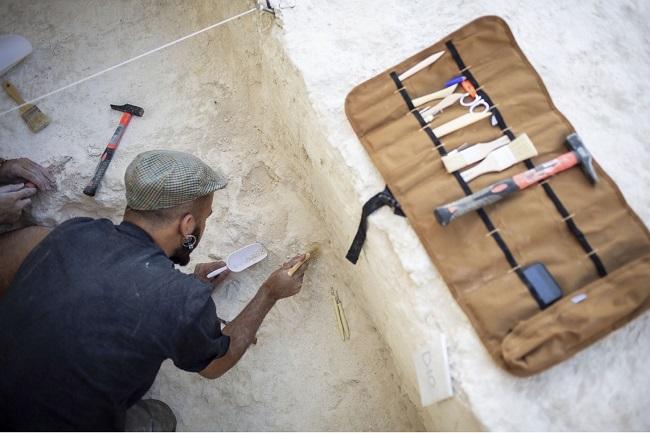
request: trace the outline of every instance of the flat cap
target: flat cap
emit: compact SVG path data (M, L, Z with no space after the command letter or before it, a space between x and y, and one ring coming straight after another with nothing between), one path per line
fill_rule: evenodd
M190 154L184 152L165 150L153 150L140 153L128 166L125 175L126 198L128 207L135 210L153 210L169 208L191 201L225 187L227 183L226 178L219 172L210 167L198 158Z

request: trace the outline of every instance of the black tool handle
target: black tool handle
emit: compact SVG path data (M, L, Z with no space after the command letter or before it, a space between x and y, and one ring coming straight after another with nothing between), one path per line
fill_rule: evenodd
M93 177L87 186L84 188L83 193L90 196L94 196L99 185L109 165L123 135L126 128L130 122L132 114L124 112L120 118L120 122L101 157Z
M455 219L465 214L501 200L510 194L520 189L513 179L509 178L491 185L470 195L437 208L433 211L437 220L441 225L445 226Z
M102 155L99 164L98 164L94 175L86 187L84 188L83 193L89 196L95 196L99 184L104 176L107 169L110 164L112 157L114 153L114 149L107 148Z

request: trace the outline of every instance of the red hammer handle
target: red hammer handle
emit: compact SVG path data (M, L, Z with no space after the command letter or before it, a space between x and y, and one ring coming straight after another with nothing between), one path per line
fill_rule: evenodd
M578 160L574 152L569 152L551 160L546 162L532 169L509 178L492 184L479 191L450 203L446 204L435 209L434 214L437 220L441 225L445 226L455 219L463 215L499 201L516 192L558 173L576 165Z
M578 158L574 152L568 152L554 159L539 165L525 172L516 175L512 178L520 190L543 180L578 164Z
M122 137L126 128L131 120L132 114L124 112L121 117L119 124L101 156L94 175L86 187L84 188L83 193L89 196L94 196L100 183L103 178Z

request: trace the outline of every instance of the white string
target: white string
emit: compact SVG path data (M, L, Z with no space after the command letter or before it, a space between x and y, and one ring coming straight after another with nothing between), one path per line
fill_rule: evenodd
M67 85L38 97L29 100L20 105L4 111L0 112L0 117L17 110L24 106L41 100L45 98L70 88L108 72L144 57L174 45L185 40L212 29L244 16L256 10L256 8L252 8L252 9L226 19L220 22L216 23L156 48L117 64Z

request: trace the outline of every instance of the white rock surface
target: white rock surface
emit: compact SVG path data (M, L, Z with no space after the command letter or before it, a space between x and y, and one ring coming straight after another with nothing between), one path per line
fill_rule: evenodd
M194 261L205 260L208 252L226 253L255 239L264 242L271 252L269 261L236 278L215 298L224 318L232 318L268 272L288 254L317 239L326 247L322 259L314 265L301 296L278 305L262 327L259 345L253 348L236 369L213 383L164 365L150 395L170 402L184 429L353 429L368 429L609 430L650 429L650 377L646 361L650 356L650 315L643 316L551 370L524 380L503 372L491 360L406 221L384 209L372 217L364 252L355 268L342 259L357 225L361 204L384 185L346 120L343 100L352 87L431 44L478 16L496 13L507 20L523 50L544 81L558 108L566 115L646 224L650 219L648 152L650 97L642 81L649 73L650 4L642 1L596 2L509 2L505 0L455 2L343 0L275 0L278 19L256 13L38 103L55 120L45 131L32 136L15 113L0 118L0 156L21 156L62 165L64 155L73 157L59 172L59 192L34 204L33 213L38 222L57 222L78 214L109 217L118 222L124 204L121 178L128 162L140 151L160 147L189 150L230 174L231 184L216 201L215 215ZM0 3L0 29L28 36L36 51L7 75L27 97L36 96L253 6L249 1L90 2L74 1L50 3L10 0ZM447 335L455 398L420 410L411 355L435 330ZM119 118L107 105L126 102L144 106L145 117L132 122L96 200L80 194ZM337 334L328 295L330 286L339 289L352 327L352 341L342 344ZM0 110L12 105L7 97L1 97Z
M343 110L343 100L351 88L433 43L473 19L483 15L499 15L508 22L525 54L541 75L555 103L577 129L601 165L619 185L626 199L647 225L650 220L650 201L645 187L650 179L650 153L646 142L650 132L650 94L641 83L650 70L650 3L641 1L594 2L535 1L513 2L503 0L451 2L411 1L297 1L292 9L287 1L279 1L284 31L282 39L288 55L300 71L329 143L338 150L360 204L383 187L383 183L347 123ZM492 430L619 430L650 428L650 374L645 366L650 352L650 315L646 313L628 326L609 335L566 362L533 377L524 380L505 373L492 362L419 243L408 223L385 209L371 219L369 238L356 272L365 275L360 281L376 281L375 286L360 285L367 307L392 350L412 400L417 401L414 376L408 354L434 328L448 335L453 378L459 405L448 401L424 411L427 428L454 429L465 425L463 415L452 412L466 405L484 428ZM351 211L351 222L340 221L350 235L357 220ZM306 144L307 152L318 151Z
M303 191L302 171L294 171L293 166L304 166L305 156L297 138L284 131L283 120L294 113L278 113L265 107L274 97L274 79L280 84L286 77L264 76L262 44L271 23L256 13L131 64L37 103L54 121L39 134L30 134L16 111L0 118L0 154L6 157L27 156L41 163L61 166L57 176L59 192L36 200L31 213L40 223L57 223L76 215L105 216L118 223L125 205L123 179L125 168L138 152L162 147L189 151L224 170L230 178L229 186L215 197L214 214L192 262L208 261L208 253L224 255L255 240L265 243L270 257L250 270L234 276L215 296L219 314L228 321L238 313L267 275L291 255L300 252L310 241L320 241L325 249L322 259L312 265L301 294L293 300L281 301L269 314L258 335L259 343L251 348L236 368L217 381L209 381L165 363L149 395L167 402L177 415L180 430L422 430L422 420L394 376L394 367L390 352L360 305L342 284L317 213ZM0 29L24 35L34 44L35 52L6 76L29 98L42 94L252 7L246 2L212 1L139 2L71 1L52 3L19 0L0 2ZM93 173L99 157L121 116L108 105L128 103L144 107L144 117L133 118L95 199L84 196L81 191ZM344 344L339 336L330 300L330 286L338 289L351 326L352 339ZM15 105L4 93L0 97L0 111ZM292 146L294 155L282 150Z

